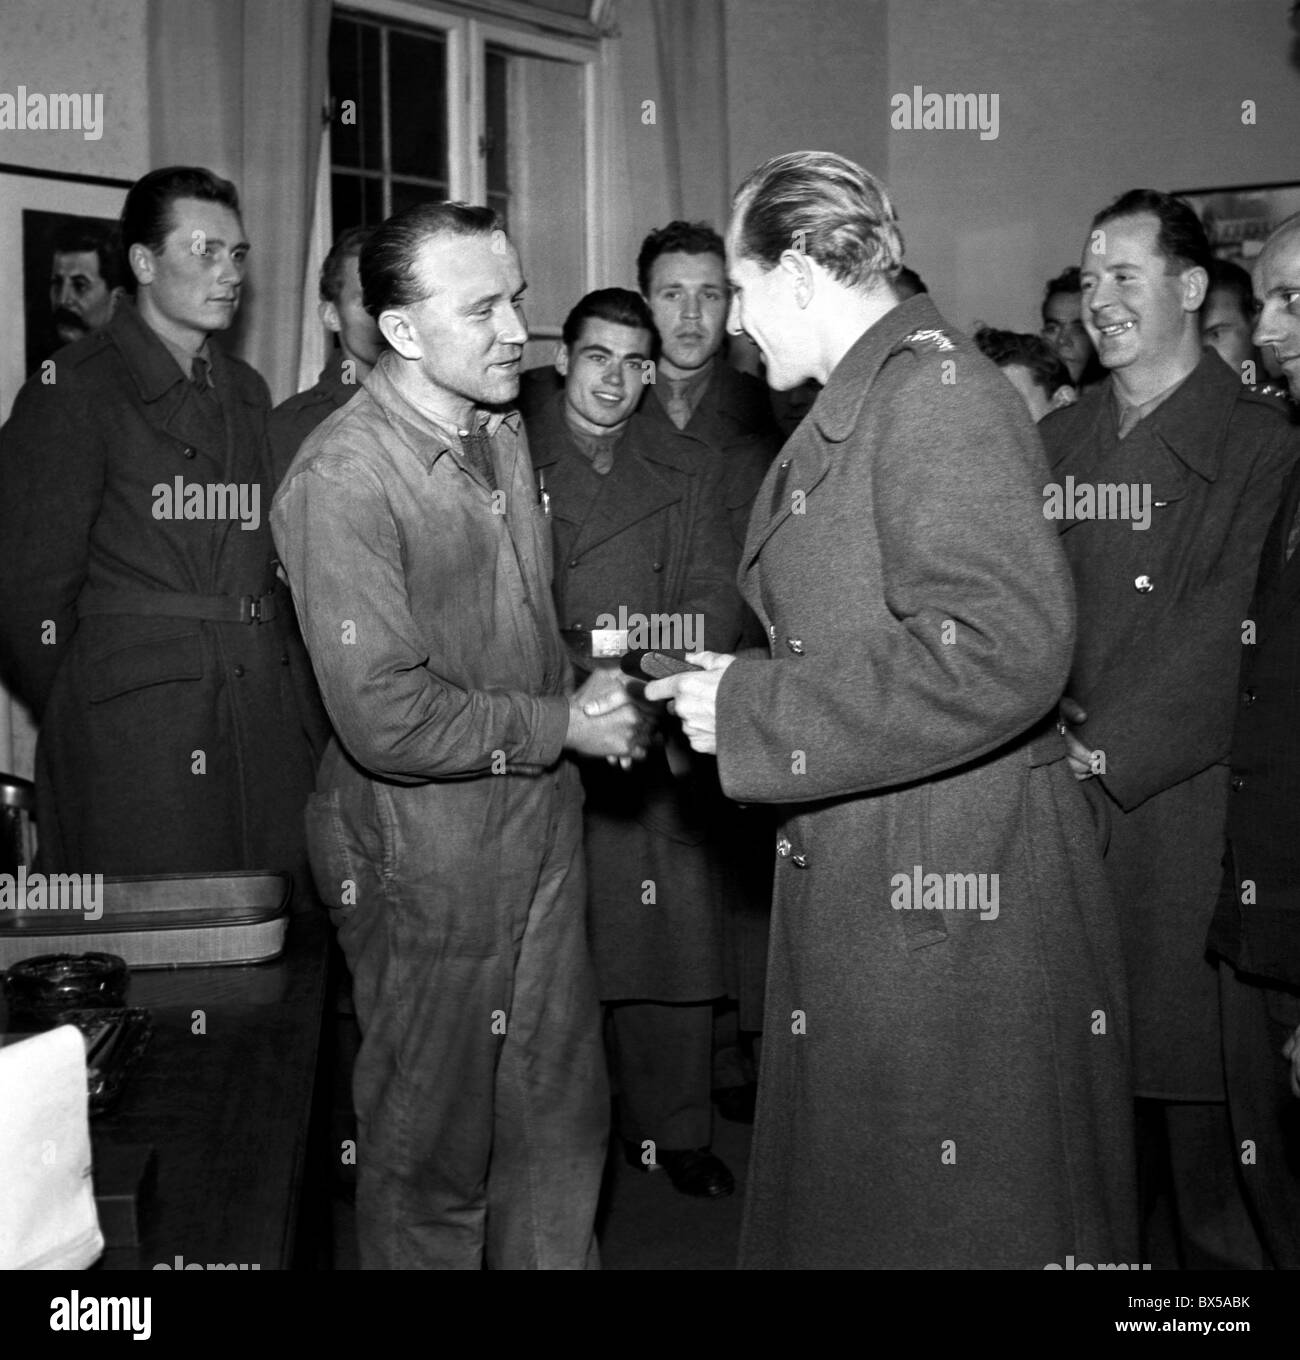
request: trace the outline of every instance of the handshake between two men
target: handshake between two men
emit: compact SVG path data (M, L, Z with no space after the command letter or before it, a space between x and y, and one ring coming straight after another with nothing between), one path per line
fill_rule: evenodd
M684 735L697 753L716 754L716 695L722 676L735 657L725 653L701 652L686 655L693 669L646 683L616 670L596 670L571 698L567 747L584 755L600 756L627 769L635 761L643 758L659 712L657 705L666 700L668 711L680 719Z

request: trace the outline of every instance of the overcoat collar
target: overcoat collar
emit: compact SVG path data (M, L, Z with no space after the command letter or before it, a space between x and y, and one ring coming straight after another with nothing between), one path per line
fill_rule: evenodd
M829 468L829 446L844 442L853 432L873 382L888 358L920 332L943 332L947 325L926 294L913 296L888 312L858 339L836 367L806 420L812 422L822 439L803 437L798 430L770 470L758 494L742 556L742 567L747 569L768 539L794 510L793 489L808 494L825 476ZM759 508L769 510L765 518Z
M699 454L693 441L684 444L679 433L668 437L658 423L649 421L638 412L632 418L609 471L582 521L572 549L577 555L620 534L634 524L680 500L684 492L679 477L666 477L663 470L690 475L697 473ZM570 436L563 410L564 392L548 402L529 427L529 440L535 469L547 474L548 489L554 491L556 517L567 518L562 482L571 470L585 473L585 460Z
M918 294L904 301L884 315L856 341L831 374L809 415L825 438L832 443L843 442L854 429L872 383L889 356L914 333L930 330L944 330L947 324L926 294Z
M116 347L132 377L142 401L151 405L180 385L187 384L189 380L165 344L144 321L133 302L122 302L104 332ZM213 385L223 397L237 392L254 405L257 398L236 381L234 367L218 344L209 344L206 351L212 366Z
M1242 385L1214 351L1206 350L1192 373L1164 403L1142 420L1131 435L1143 429L1185 466L1209 483L1218 479L1226 451L1226 432ZM1060 442L1051 466L1059 465L1082 443L1091 448L1114 440L1113 378L1109 378L1087 394L1080 408L1078 438Z

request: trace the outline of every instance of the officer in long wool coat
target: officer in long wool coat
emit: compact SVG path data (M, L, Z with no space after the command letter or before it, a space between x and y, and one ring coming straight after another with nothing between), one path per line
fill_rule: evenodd
M651 685L648 698L670 697L694 746L717 751L722 788L735 799L780 804L764 1050L740 1264L751 1267L1022 1267L1136 1261L1126 1007L1116 925L1090 818L1049 718L1069 671L1074 621L1068 568L1040 507L1041 447L1014 390L920 295L899 305L886 282L902 251L884 187L842 157L804 151L767 163L738 192L729 245L733 317L762 347L772 384L784 390L811 376L827 384L760 490L741 565L742 589L770 634L770 661L701 656L706 670Z

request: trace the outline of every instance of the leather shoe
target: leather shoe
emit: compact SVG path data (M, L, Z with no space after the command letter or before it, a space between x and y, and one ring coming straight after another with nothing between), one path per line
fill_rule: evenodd
M675 1188L681 1193L696 1197L717 1198L732 1194L735 1187L734 1177L724 1163L707 1148L681 1151L657 1151L657 1161L667 1172Z
M719 1089L713 1092L713 1100L719 1115L730 1121L750 1125L754 1124L757 1086L755 1081L743 1085Z

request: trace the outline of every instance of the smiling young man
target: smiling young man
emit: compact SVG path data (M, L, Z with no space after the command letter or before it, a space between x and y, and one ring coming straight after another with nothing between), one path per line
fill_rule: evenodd
M576 694L551 601L551 526L535 485L515 401L526 331L520 259L491 209L441 202L412 207L382 223L361 252L365 304L389 344L353 401L327 419L303 443L274 501L272 523L336 738L325 755L307 817L314 878L338 925L363 1038L353 1077L359 1131L357 1213L362 1267L423 1269L576 1268L598 1264L593 1225L608 1133L607 1089L586 928L580 778L562 751L619 762L643 754L641 716L622 687L596 676ZM592 718L585 704L598 691L616 700L607 714Z
M135 302L122 302L105 328L58 353L52 384L35 378L20 393L0 440L0 529L6 549L0 569L0 645L7 672L42 724L36 761L42 867L126 875L306 868L301 815L312 782L313 754L292 682L294 666L308 666L291 627L289 595L276 580L268 510L272 486L266 432L269 398L262 378L209 340L231 325L240 302L248 252L235 186L200 167L174 167L150 172L128 191L122 218L122 242L132 274Z
M617 664L617 647L700 645L701 634L730 649L739 636L742 609L721 487L722 469L695 441L637 413L658 340L649 309L634 292L609 288L586 295L567 316L555 363L565 388L528 426L533 461L547 494L555 541L554 600L579 675ZM664 1167L680 1192L710 1198L732 1192L733 1175L713 1153L710 1097L714 999L727 991L720 867L701 799L700 774L668 721L663 733L679 750L657 743L644 763L629 772L583 761L589 928L600 998L610 1005L610 1064L620 1096L617 1129L635 1166ZM660 619L691 629L691 637L610 640L600 617Z
M1269 399L1254 395L1214 352L1201 348L1200 317L1212 260L1204 231L1188 204L1155 190L1132 190L1096 215L1084 245L1081 267L1085 325L1110 376L1072 407L1050 415L1040 425L1054 484L1125 484L1141 488L1154 513L1147 527L1119 518L1062 520L1062 539L1076 582L1080 626L1063 715L1075 770L1105 827L1107 872L1120 906L1132 1000L1139 1125L1153 1149L1167 1147L1182 1264L1191 1267L1258 1264L1233 1172L1236 1159L1225 1116L1216 971L1205 955L1205 937L1217 895L1229 792L1228 755L1242 639L1262 544L1297 444L1284 416ZM1155 1151L1142 1162L1154 1177L1159 1165Z

